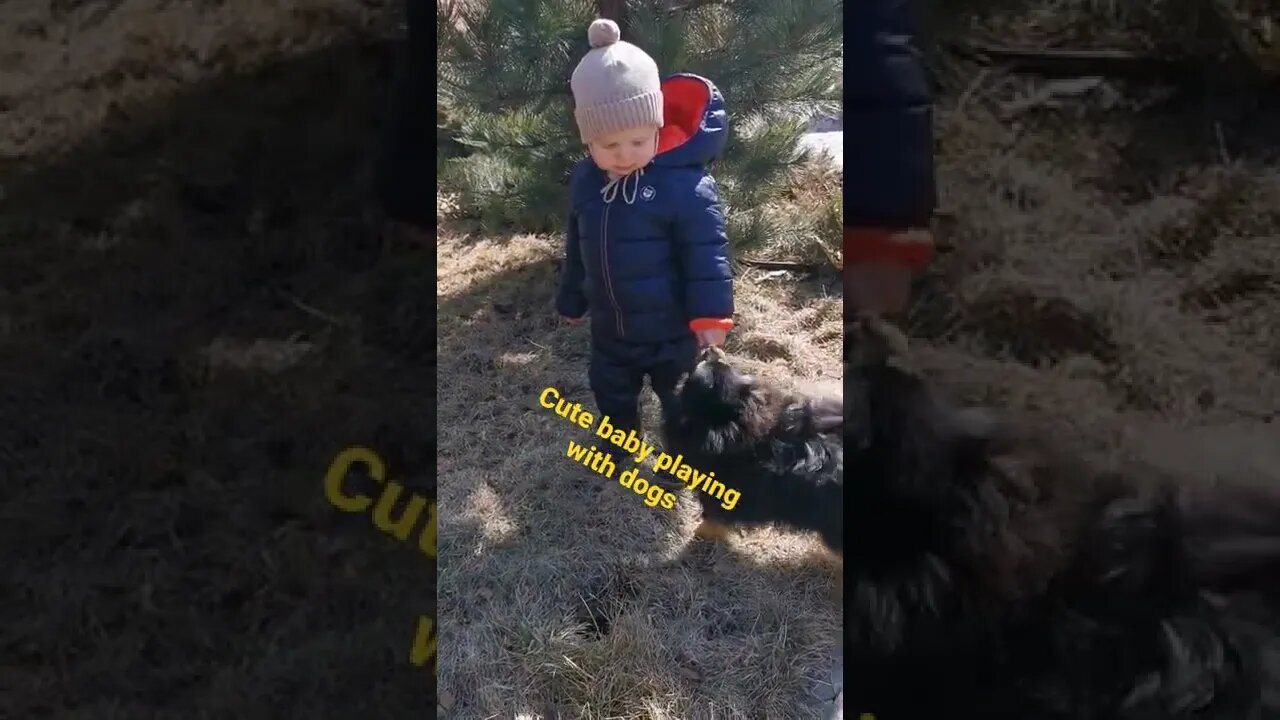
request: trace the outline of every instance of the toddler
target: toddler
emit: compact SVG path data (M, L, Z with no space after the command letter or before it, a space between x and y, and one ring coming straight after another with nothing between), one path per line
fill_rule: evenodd
M724 212L707 166L724 148L729 127L721 93L708 79L680 72L661 81L656 62L641 49L620 39L619 27L612 20L596 19L587 30L591 48L571 77L577 127L590 155L573 167L570 180L571 205L566 222L566 252L555 300L557 313L567 322L577 323L590 312L591 347L588 377L599 410L614 427L639 433L638 400L646 375L665 412L669 412L677 379L693 368L699 346L721 345L733 324L732 278Z

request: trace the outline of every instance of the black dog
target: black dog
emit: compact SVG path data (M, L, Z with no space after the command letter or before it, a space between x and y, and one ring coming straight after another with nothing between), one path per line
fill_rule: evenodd
M852 711L873 713L878 720L978 717L987 720L1139 720L1178 719L1248 720L1280 717L1280 488L1217 483L1191 487L1144 468L1120 471L1090 467L1080 453L1057 451L1030 428L1017 429L981 413L947 406L918 376L896 365L884 325L869 317L846 328L845 442L853 481L848 504L849 550L846 554L846 699Z
M732 368L718 347L705 351L693 372L682 380L674 407L664 419L665 453L683 455L683 462L741 494L731 506L704 492L697 492L704 516L697 535L711 538L722 537L731 527L776 524L818 533L827 548L838 556L843 550L843 496L842 403L839 397L816 398L789 392Z

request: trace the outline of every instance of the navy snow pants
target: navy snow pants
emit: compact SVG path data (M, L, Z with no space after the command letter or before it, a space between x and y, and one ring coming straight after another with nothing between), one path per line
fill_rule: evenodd
M635 343L603 335L593 337L588 373L590 386L596 400L597 407L602 416L608 415L612 427L641 433L639 414L639 399L645 377L649 377L650 385L660 401L664 415L675 407L673 402L676 384L682 375L693 370L698 350L695 336L691 333L676 339L653 343ZM623 451L607 443L615 462Z

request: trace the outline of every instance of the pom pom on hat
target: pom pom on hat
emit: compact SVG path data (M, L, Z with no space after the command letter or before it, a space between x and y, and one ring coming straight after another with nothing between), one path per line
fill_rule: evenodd
M620 29L616 22L609 19L601 18L593 21L588 28L588 38L591 48L597 48L613 44L620 40Z

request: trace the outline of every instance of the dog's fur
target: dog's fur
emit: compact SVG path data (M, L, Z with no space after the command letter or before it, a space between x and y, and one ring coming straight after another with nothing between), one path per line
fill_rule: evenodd
M1188 486L1145 469L1117 471L1090 467L1081 453L1057 451L1029 428L1015 428L984 413L947 406L919 376L899 367L883 324L865 317L846 328L845 442L852 482L847 508L849 549L845 554L846 700L853 711L874 713L878 720L978 717L984 720L1260 720L1280 715L1280 488L1217 483Z
M717 480L742 493L735 508L726 511L715 499L701 492L695 493L702 505L703 521L697 535L718 538L734 527L775 524L817 533L830 551L838 556L843 550L843 499L842 402L840 396L814 397L790 392L734 369L717 347L704 352L694 370L682 380L675 402L664 420L665 452L683 455L683 461L704 473L714 472Z

